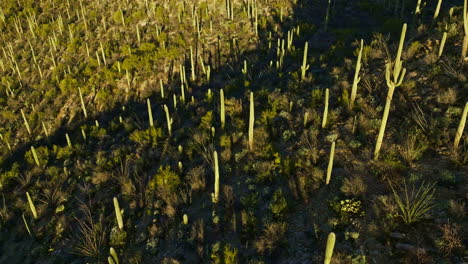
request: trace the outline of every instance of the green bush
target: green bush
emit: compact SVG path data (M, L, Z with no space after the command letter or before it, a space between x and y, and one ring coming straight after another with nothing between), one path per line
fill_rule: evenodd
M149 184L149 188L154 191L157 187L161 187L165 189L169 189L171 191L176 191L182 183L180 178L179 175L174 172L170 169L170 166L161 166L155 176L154 176Z
M134 142L141 146L145 146L156 147L159 139L162 135L162 129L160 128L151 128L151 127L147 129L142 131L141 130L137 130L131 133L130 135L130 139Z
M278 189L273 195L272 200L269 207L274 217L279 219L284 218L288 210L288 205L286 200L281 189Z

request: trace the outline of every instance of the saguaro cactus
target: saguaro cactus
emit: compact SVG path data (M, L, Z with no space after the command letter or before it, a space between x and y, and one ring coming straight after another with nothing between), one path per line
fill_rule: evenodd
M81 90L81 88L78 88L79 92L80 99L83 113L85 118L87 118L87 113L84 101Z
M220 91L220 113L221 127L224 128L225 126L225 109L224 96L224 92L222 88Z
M149 97L147 100L147 104L149 119L149 123L150 127L154 127L154 122L153 118L151 105Z
M38 218L38 215L34 204L28 192L26 192L27 197L30 208L33 215L33 218L36 219Z
M218 202L219 194L219 171L218 156L217 151L214 151L213 155L214 159L214 166L215 178L214 191L213 198L213 202L216 203Z
M327 242L325 254L324 264L330 264L332 257L335 243L336 239L336 236L334 232L330 232L327 239Z
M397 56L393 64L389 61L386 65L386 74L385 74L387 85L389 88L386 100L386 103L380 128L377 140L375 147L374 155L374 159L378 159L379 153L383 139L384 134L389 113L390 109L391 102L395 88L396 87L400 86L406 73L406 69L402 67L401 55L403 47L406 31L407 26L406 23L403 26L401 35L400 40ZM393 71L391 70L393 66Z
M116 197L114 197L113 200L116 216L117 221L119 229L122 230L123 230L123 220L121 212L118 201Z
M25 116L23 109L20 109L21 114L25 125L27 131L29 135L31 135L31 131L29 125L29 124Z
M173 134L172 133L172 126L173 120L170 116L169 110L167 106L168 105L165 105L163 106L166 114L166 118L167 122L168 130L169 135Z
M248 140L249 148L252 152L253 148L253 144L254 130L254 96L252 91L250 94L250 109L249 128L248 135L249 139Z
M40 167L40 164L37 153L36 152L34 147L32 145L31 147L31 151L35 162L38 167Z
M301 68L301 80L305 80L306 75L306 71L311 67L309 66L311 65L307 64L308 44L308 42L305 42L303 57L303 62Z
M462 48L462 64L466 57L468 48L468 9L467 11L468 0L466 0L464 1L463 14L463 21L464 31L465 35L464 36Z
M325 93L325 101L323 117L322 122L322 128L325 128L327 121L328 112L329 98L329 90L330 89L326 88Z
M444 32L441 40L439 49L438 54L439 59L443 53L444 48L447 37L447 32Z
M456 134L454 142L454 148L457 149L462 135L463 133L467 117L468 111L468 102L466 102L462 116L460 120L458 128Z
M330 181L331 177L332 170L333 166L334 159L335 145L335 141L333 141L331 147L329 161L327 170L326 179L326 185L328 185Z
M364 47L363 43L363 39L361 39L360 44L360 50L358 56L358 58L356 64L356 68L353 82L350 100L350 107L352 110L357 93L357 86L360 81L359 73L361 66L361 62L363 47Z

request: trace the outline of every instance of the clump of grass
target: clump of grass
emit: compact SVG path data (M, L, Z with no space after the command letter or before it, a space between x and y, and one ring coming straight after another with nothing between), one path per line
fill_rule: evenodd
M398 194L392 184L390 183L394 198L399 208L401 214L400 215L405 224L411 224L418 221L422 219L425 213L426 213L436 205L433 203L435 190L434 185L436 184L428 184L422 183L417 189L415 184L409 187L406 183L406 181L404 181L402 190L402 194Z
M71 253L78 255L89 257L97 257L101 255L101 250L105 243L106 237L105 238L106 231L102 221L96 222L93 218L91 214L91 210L88 205L83 203L80 207L84 214L83 219L75 218L78 222L79 230L76 238L79 242L73 249Z

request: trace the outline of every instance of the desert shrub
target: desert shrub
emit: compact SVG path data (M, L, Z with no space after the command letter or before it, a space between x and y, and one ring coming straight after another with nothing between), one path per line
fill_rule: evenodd
M442 236L435 241L436 246L444 255L448 256L452 254L452 252L463 248L462 240L461 233L460 235L461 228L459 225L451 223L447 223L440 226L440 228L442 232Z
M218 242L214 244L213 243L211 250L210 259L212 264L234 264L238 263L238 249L234 247L227 243L224 243Z
M74 78L73 78L69 75L68 75L61 81L60 82L59 87L63 94L64 93L72 93L77 90L77 87L79 87L78 81Z
M0 190L2 190L4 185L5 186L8 182L9 180L18 177L18 176L20 172L18 163L14 163L9 171L0 174Z
M412 165L414 160L418 160L429 146L429 142L423 134L418 128L414 130L408 131L402 135L403 139L402 145L399 148L400 154L404 160L407 164Z
M38 159L41 165L47 164L49 159L49 149L45 146L41 146L36 148L35 149L37 156ZM32 151L27 151L24 157L27 163L32 166L36 164L34 159Z
M352 175L354 176L346 177L343 181L343 183L341 188L340 189L345 195L354 196L358 196L364 194L367 190L367 186L360 175Z
M362 207L362 203L361 201L354 198L352 199L348 199L337 201L332 201L330 204L331 208L338 214L342 223L347 224L354 223L357 218L360 217L364 216L364 212Z
M158 128L151 127L145 130L136 130L130 134L130 139L134 142L141 146L146 146L153 147L153 148L157 146L159 139L162 135L162 130L159 126Z
M156 187L160 187L174 191L178 189L182 183L180 177L175 172L171 170L170 166L161 166L156 174L152 179L149 184L149 188L152 190L156 190Z
M284 243L284 236L287 230L287 226L285 222L275 223L267 224L264 229L263 233L255 242L255 247L257 251L261 254L270 253L272 252L282 244Z
M272 200L269 206L271 212L275 218L280 219L284 218L288 210L288 204L286 199L283 194L283 190L279 189L273 194Z

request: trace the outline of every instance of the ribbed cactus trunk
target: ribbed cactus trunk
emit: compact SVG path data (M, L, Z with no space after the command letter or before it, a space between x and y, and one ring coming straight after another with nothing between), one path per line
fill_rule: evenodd
M389 62L386 65L385 78L386 76L386 82L389 89L387 94L385 107L378 136L375 147L374 154L374 159L378 159L380 150L382 143L390 110L393 94L396 87L400 86L406 73L406 69L402 67L401 56L405 37L407 25L404 23L402 30L397 56L393 64ZM393 66L393 71L391 70Z
M30 208L33 215L33 218L36 219L38 218L38 214L37 213L36 208L28 192L26 192L27 197Z
M149 97L147 100L148 115L149 121L149 125L151 128L154 127L154 121L152 113L151 103Z
M332 232L328 235L326 248L325 255L324 264L330 264L332 257L335 244L336 238L336 237L335 233Z
M307 64L308 48L308 42L305 42L304 48L303 59L302 65L301 68L301 80L305 80L306 74L306 72L309 68L311 66Z
M359 73L361 66L361 62L363 47L364 47L363 43L363 39L361 39L360 45L360 50L358 56L358 58L356 64L355 74L354 76L352 88L350 100L350 108L352 109L354 105L354 102L356 98L357 92L357 86L360 81Z
M213 202L216 203L218 202L219 194L219 171L218 156L217 151L214 151L213 155L214 157L214 164L215 180L214 189Z
M221 126L224 130L225 124L225 109L224 96L224 92L222 88L220 91L220 116Z
M329 161L327 169L326 181L326 185L328 185L330 181L331 177L331 175L333 167L334 158L335 148L335 141L333 141L331 147Z
M250 113L249 124L248 139L249 148L252 152L253 149L253 145L254 129L254 96L252 91L250 94Z
M123 220L120 208L118 201L116 197L113 198L114 207L116 215L116 219L118 224L118 228L121 230L123 230Z
M466 102L462 116L460 120L458 128L456 134L454 142L454 148L457 149L461 138L462 137L466 121L468 112L468 102Z
M463 14L463 21L464 33L465 33L463 41L462 50L462 63L463 63L465 58L466 58L468 47L468 12L467 8L468 4L468 0L466 0L464 1Z
M322 121L322 128L325 128L327 121L328 112L329 100L329 89L327 88L326 87L325 94L324 111Z

